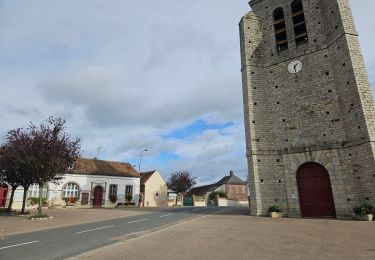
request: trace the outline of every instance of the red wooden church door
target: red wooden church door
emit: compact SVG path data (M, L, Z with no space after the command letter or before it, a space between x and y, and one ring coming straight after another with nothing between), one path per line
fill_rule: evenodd
M0 184L0 208L3 207L5 207L7 196L8 188L5 184L5 186L1 186Z
M329 175L327 171L324 167L319 164L315 163L306 163L299 168L297 174L297 181L301 211L303 217L322 218L335 218L336 216L334 201L331 186Z

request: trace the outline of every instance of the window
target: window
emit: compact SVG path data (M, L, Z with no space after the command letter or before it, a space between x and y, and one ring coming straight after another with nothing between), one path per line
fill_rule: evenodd
M34 184L30 186L29 189L28 193L28 197L37 198L39 197L39 186L38 184ZM48 193L48 189L46 184L43 189L43 192L42 196L43 198L47 198Z
M118 186L113 184L112 183L109 187L109 196L117 196L117 190Z
M70 182L65 185L63 191L63 197L66 198L76 197L77 199L79 196L79 187L76 183Z
M125 191L125 198L130 197L128 196L133 196L133 186L131 185L127 185Z
M275 10L273 14L274 22L274 31L277 49L279 52L288 49L288 43L287 36L286 27L283 9L281 7L276 9Z
M308 42L308 37L307 33L306 24L303 8L303 5L301 0L294 0L291 5L292 13L293 25L295 37L296 46L299 46L304 44Z

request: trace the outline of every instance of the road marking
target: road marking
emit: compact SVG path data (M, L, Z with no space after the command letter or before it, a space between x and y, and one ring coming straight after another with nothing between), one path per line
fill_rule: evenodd
M192 210L194 211L201 210L198 208L194 209Z
M98 228L87 230L77 232L74 234L79 234L89 232L103 229L108 228L114 227L114 225L109 225L111 226L106 226Z
M38 243L40 241L30 241L32 242L27 242L19 244L12 245L4 247L1 247L0 250L1 250L5 249L19 246L26 245L34 243Z
M174 214L168 214L160 216L160 218L161 218L173 215Z
M139 222L148 221L148 219L139 219L141 220L132 221L128 222L128 224L135 223Z
M185 211L184 212L184 213L188 213L190 211L187 210Z
M217 211L211 214L216 214L229 210L227 209L222 209L224 210Z

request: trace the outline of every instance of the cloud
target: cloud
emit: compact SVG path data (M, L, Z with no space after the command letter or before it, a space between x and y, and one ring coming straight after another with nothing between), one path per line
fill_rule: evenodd
M36 4L30 1L14 0L2 0L0 4L0 113L2 120L0 135L12 128L24 126L30 121L38 123L52 115L66 117L69 134L82 138L83 154L88 157L98 157L98 147L102 147L98 158L139 164L139 151L147 148L149 152L143 153L142 170L159 169L165 178L173 171L187 169L198 177L198 183L208 183L218 180L232 169L244 179L247 174L243 117L238 22L243 15L250 10L247 1L208 0L152 1L132 1L114 0L109 2L100 0L80 1L73 0L59 1L41 0ZM375 54L372 46L375 21L368 19L375 4L373 0L365 0L359 5L351 0L354 15L371 81L375 81Z

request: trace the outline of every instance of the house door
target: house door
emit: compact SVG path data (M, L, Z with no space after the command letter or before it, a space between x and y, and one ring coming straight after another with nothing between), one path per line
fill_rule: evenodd
M336 216L334 201L331 186L329 175L326 169L322 165L315 163L306 163L301 166L298 170L297 175L297 181L301 211L302 217L321 218L335 218Z
M1 208L5 207L7 196L8 189L7 185L0 185L0 208Z
M100 186L96 186L94 190L94 195L93 206L96 207L101 207L102 205L103 192L103 188Z

